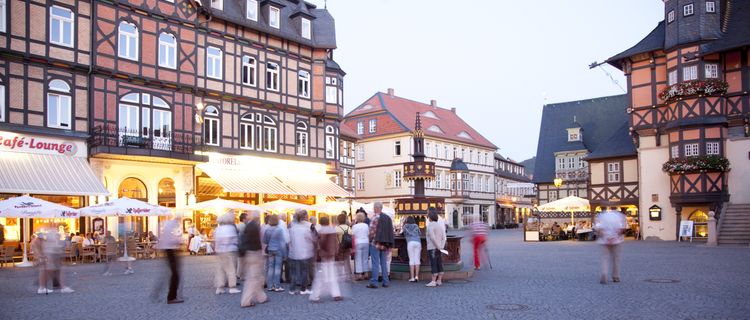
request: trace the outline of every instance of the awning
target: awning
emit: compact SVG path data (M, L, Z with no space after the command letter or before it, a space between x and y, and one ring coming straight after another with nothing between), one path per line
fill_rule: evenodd
M229 192L277 194L320 196L334 196L345 197L351 195L345 190L329 180L323 175L319 175L288 173L281 173L266 171L237 169L220 166L214 164L206 163L197 166Z
M502 203L497 203L497 206L500 208L513 208L513 206L508 204Z
M0 151L0 192L7 193L19 193L78 196L112 196L93 172L86 158L63 155L51 155Z

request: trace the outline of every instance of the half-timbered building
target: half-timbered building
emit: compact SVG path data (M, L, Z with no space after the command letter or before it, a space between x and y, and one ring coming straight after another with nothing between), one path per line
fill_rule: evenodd
M496 182L495 181L496 206L497 204L495 221L498 226L502 225L504 227L516 223L523 223L533 210L533 199L535 198L534 185L526 174L525 166L518 163L509 158L504 157L497 152L494 155Z

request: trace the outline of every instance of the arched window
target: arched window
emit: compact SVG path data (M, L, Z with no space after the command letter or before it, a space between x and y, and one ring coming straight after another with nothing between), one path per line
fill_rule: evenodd
M277 152L277 133L276 122L268 116L263 116L263 150L269 152Z
M170 34L166 33L161 33L159 37L159 66L167 68L176 69L176 46L177 42L174 36Z
M133 199L137 199L143 201L148 202L148 194L146 186L141 180L137 178L130 177L123 180L120 184L118 190L118 197L120 198L125 197Z
M296 126L296 145L297 155L304 155L304 156L308 155L308 139L309 135L307 131L308 127L306 123L302 122L298 122Z
M138 61L138 28L133 24L123 21L119 24L118 35L118 55L119 57Z
M218 110L214 106L209 106L205 108L204 119L205 117L204 126L204 139L206 144L218 146L220 137L219 126L220 123Z
M158 201L159 205L174 208L176 203L176 190L174 182L171 178L164 178L159 182L158 191Z
M335 158L335 140L334 131L335 133L333 126L327 126L326 129L325 144L326 150L326 157L327 159L331 159Z
M149 146L153 149L171 151L172 135L172 116L171 107L163 99L153 96L148 93L131 93L121 97L119 105L119 128L120 146L125 147L133 147L144 148Z
M52 80L49 84L47 98L47 113L48 119L47 123L49 128L50 127L65 129L71 129L71 93L68 84L60 80Z
M707 237L707 224L708 218L707 214L699 210L694 212L690 216L689 220L694 221L693 236L696 237L703 238Z
M254 113L248 113L241 118L240 129L240 148L247 149L254 149L254 123L253 125L254 119Z

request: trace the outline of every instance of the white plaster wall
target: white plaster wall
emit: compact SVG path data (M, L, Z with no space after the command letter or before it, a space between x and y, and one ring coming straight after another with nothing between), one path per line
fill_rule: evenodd
M604 163L602 162L589 162L590 170L591 174L590 179L591 177L591 184L597 185L602 184L604 184Z
M728 175L728 190L731 195L730 200L731 203L740 203L745 204L750 203L750 191L747 190L750 185L750 138L739 138L726 141L726 156L729 160L731 170Z
M660 147L655 146L655 137L649 136L640 138L639 158L640 182L639 181L640 199L639 212L643 235L648 241L650 237L663 240L676 240L676 211L671 205L669 198L670 194L669 183L670 176L661 170L662 164L669 159L669 152L666 141L666 135L663 135ZM651 221L649 218L649 209L652 205L656 205L662 208L662 221ZM658 195L658 201L653 203L652 198L654 194Z
M634 182L638 181L637 166L637 161L638 160L635 159L631 160L624 160L623 163L623 182L627 183L628 182Z

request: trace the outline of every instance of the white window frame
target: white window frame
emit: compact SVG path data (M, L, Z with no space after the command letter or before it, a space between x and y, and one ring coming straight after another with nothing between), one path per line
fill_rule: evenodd
M713 1L707 1L706 4L706 12L709 13L715 13L715 2Z
M474 163L474 150L469 150L469 160L468 162L470 163Z
M674 71L669 72L668 76L669 80L668 85L671 85L669 86L676 84L678 81L678 77L677 70L672 70Z
M47 101L47 126L52 128L67 129L72 129L72 112L71 108L72 104L72 95L68 84L60 80L51 80L48 88ZM58 83L63 84L67 89L53 87L52 85ZM56 119L53 119L50 111L54 106ZM67 124L62 123L62 116L67 115ZM56 105L52 106L51 100L54 98L57 102Z
M360 161L364 161L365 159L365 150L364 145L361 145L357 146L357 160Z
M444 148L444 156L446 160L452 160L448 157L450 157L450 147L447 145L445 145Z
M218 79L222 79L223 73L223 51L219 48L211 46L206 48L206 76L210 78ZM209 66L212 66L214 72L210 72ZM214 52L218 50L218 54Z
M206 108L206 112L204 114L204 142L208 145L220 146L221 131L220 128L220 120L218 110L216 107L211 106ZM212 128L216 128L216 135L211 134Z
M697 73L697 67L698 66L694 65L692 66L688 66L683 68L683 81L693 80L698 78Z
M558 170L562 170L565 169L565 158L563 157L558 157L557 160L557 168Z
M678 158L680 157L679 148L680 150L679 146L673 146L671 152L672 158Z
M435 146L435 154L434 158L435 158L439 159L440 157L441 145L436 143Z
M608 179L608 183L619 183L620 181L620 163L607 163Z
M683 16L687 16L695 14L694 13L694 4L688 4L683 6Z
M485 191L487 192L491 192L491 189L490 178L485 178Z
M311 22L309 19L303 18L301 20L301 36L306 39L311 39Z
M134 24L122 20L118 26L118 57L134 61L138 61L139 53L139 31L138 27ZM133 27L136 31L133 33L122 30L123 24ZM132 50L133 52L133 56L129 55ZM122 48L126 48L124 54Z
M697 143L693 143L691 144L685 144L685 157L692 156L698 156L699 154L699 150L698 145Z
M466 158L466 150L467 149L463 148L461 150L461 159L464 161L468 160Z
M568 196L576 196L577 198L578 194L578 190L568 190Z
M274 91L279 91L280 84L279 71L279 64L274 62L267 62L266 67L266 89Z
M553 191L549 191L549 202L553 201L558 199L557 191L555 190Z
M55 5L50 7L50 43L68 47L73 47L75 42L75 14L72 10ZM53 13L53 9L54 9L70 12L70 17L64 17ZM3 32L5 32L5 26L7 18L6 11L7 11L6 4L3 4L3 18L1 18L3 22ZM59 41L53 41L52 35L54 33L53 27L56 24L59 28L57 34L59 37ZM69 24L69 28L70 30L67 35L70 39L70 43L66 43L64 40L66 35L65 28L65 24Z
M327 135L325 136L326 146L325 144L326 152L326 158L329 159L334 159L335 157L335 136L331 135Z
M258 1L256 0L247 0L246 5L247 3L246 10L246 18L257 22L258 20ZM252 7L253 11L251 13L251 9Z
M393 156L395 156L397 157L402 155L401 141L397 140L393 142Z
M5 122L5 102L6 100L5 87L4 83L0 83L0 122ZM0 1L4 1L2 0L0 0Z
M359 135L363 135L364 133L364 121L359 121L361 122L357 122L357 134Z
M223 10L223 0L209 0L210 2L210 7L216 9L224 11Z
M394 187L399 188L402 186L402 172L399 170L395 170L394 173Z
M486 165L490 165L489 158L489 153L485 152L484 162L485 162L484 164Z
M310 73L304 70L299 70L298 73L298 96L306 98L310 98Z
M476 190L475 189L475 176L471 176L470 179L470 191L478 191ZM479 191L481 191L480 189Z
M241 75L242 79L241 80L244 85L255 87L257 84L257 58L250 56L242 56L242 71Z
M254 149L255 133L254 124L250 123L242 122L240 125L240 149ZM243 137L245 144L242 143Z
M358 183L357 188L359 190L364 190L365 188L365 177L363 173L359 173L361 174L357 174Z
M583 158L585 157L581 156L576 158L578 159L578 168L581 169L585 168L586 166L586 162Z
M668 23L670 23L674 21L675 19L675 14L674 10L668 12Z
M718 65L716 64L706 64L705 67L705 77L706 79L711 78L718 78Z
M576 164L575 159L574 157L569 157L568 160L568 164L567 168L570 169L574 169L576 168ZM514 166L514 173L517 173L517 167Z
M425 148L424 152L426 157L431 157L432 155L432 146L430 142L425 142Z
M296 126L296 154L298 155L307 156L308 154L309 139L308 128L307 124L303 122L299 122Z
M280 9L272 6L269 6L269 26L278 29L280 29Z
M336 104L338 103L337 96L337 88L334 86L326 86L326 103Z
M263 151L270 152L277 152L278 140L278 129L276 126L276 122L267 116L263 116L263 139L262 137L263 145Z
M368 122L369 129L369 133L376 133L377 123L376 119L370 119Z
M575 130L571 130L573 131L569 131L568 141L578 141L579 139L579 132Z
M7 7L6 0L0 0L0 32L6 32L6 25L7 17L6 13L7 11ZM2 121L2 117L0 115L0 121Z
M706 145L706 155L716 155L720 154L719 146L719 142L707 142Z
M442 172L438 173L437 173L435 177L435 188L437 189L441 189L441 180Z
M176 53L177 41L175 36L171 34L167 33L161 33L159 36L159 66L165 68L176 69L176 61L177 57ZM170 37L174 41L171 43L162 40L162 36Z

